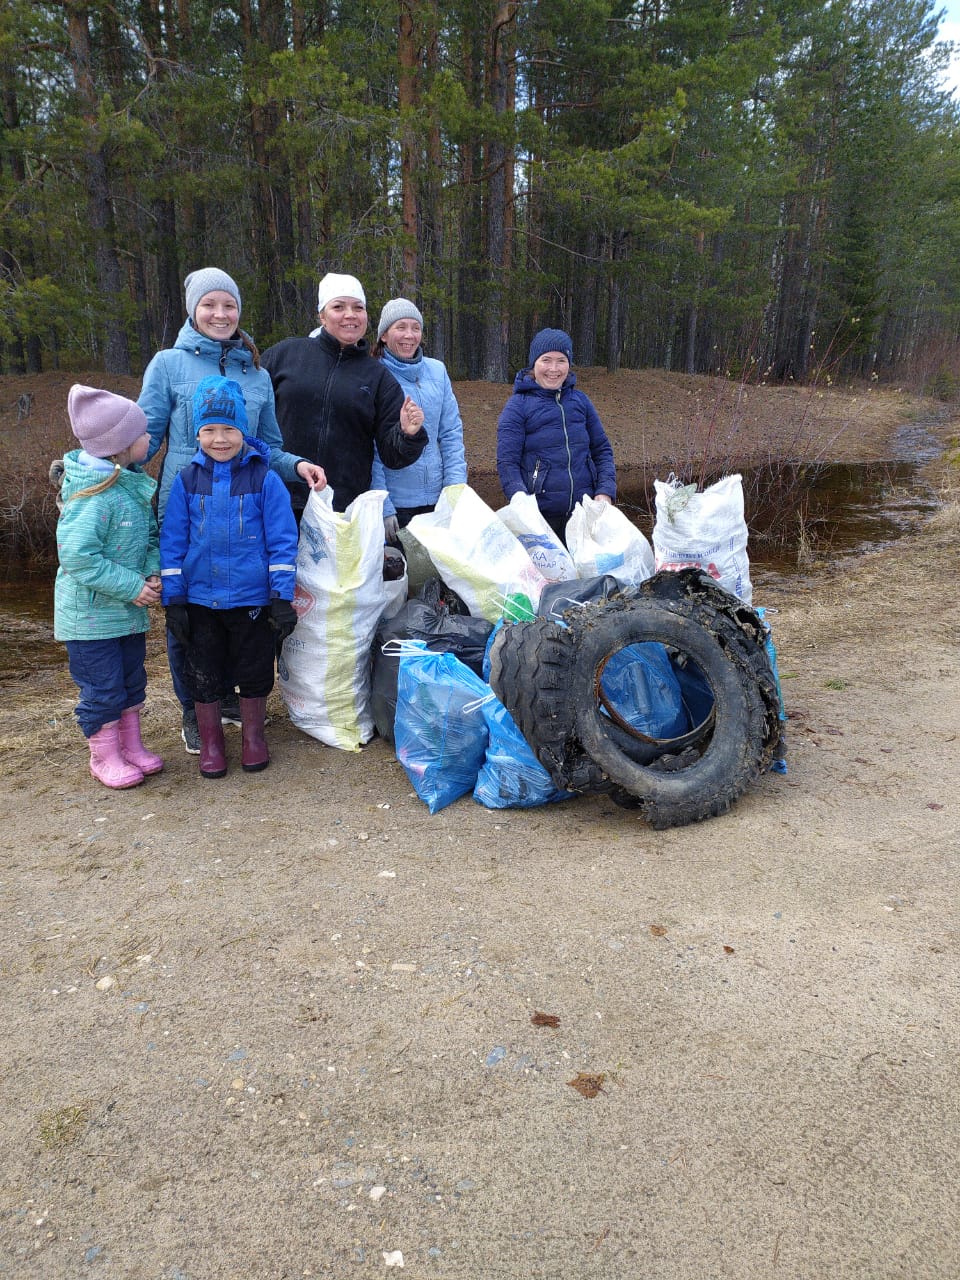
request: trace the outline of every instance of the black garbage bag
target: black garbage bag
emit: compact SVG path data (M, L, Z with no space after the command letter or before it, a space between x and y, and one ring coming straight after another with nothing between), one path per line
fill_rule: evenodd
M462 599L436 576L426 582L417 596L407 602L397 614L381 621L375 634L372 650L371 710L378 733L389 742L394 743L394 723L396 711L399 654L383 653L383 646L392 640L420 640L433 652L450 652L482 678L483 655L493 624L484 618L470 615Z
M558 621L567 609L578 604L591 603L605 600L618 593L629 592L614 576L607 574L583 579L576 579L547 584L542 591L536 613L543 617L552 617Z
M414 593L415 598L439 610L444 610L454 616L470 616L468 607L460 595L437 575L433 575L422 584L419 590Z

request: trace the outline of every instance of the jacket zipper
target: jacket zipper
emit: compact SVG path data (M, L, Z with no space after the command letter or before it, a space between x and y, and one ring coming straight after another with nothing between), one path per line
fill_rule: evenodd
M569 483L569 489L568 512L572 512L574 505L574 484L572 472L572 460L570 448L569 438L566 421L565 412L561 402L561 396L562 392L558 391L556 397L557 403L560 410L565 441L565 446L567 457L567 467Z
M330 387L339 369L342 357L342 350L337 352L337 359L324 385L321 401L320 425L318 431L316 457L323 457L328 424L327 419L327 407Z

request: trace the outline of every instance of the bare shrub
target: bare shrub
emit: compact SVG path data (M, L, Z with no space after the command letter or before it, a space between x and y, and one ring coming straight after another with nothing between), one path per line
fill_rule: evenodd
M75 382L104 388L135 399L141 387L139 378L90 372L71 373L58 371L50 374L0 377L0 565L7 574L15 568L32 570L52 567L56 562L57 495L48 478L51 461L79 444L71 432L67 412L67 398L70 386Z

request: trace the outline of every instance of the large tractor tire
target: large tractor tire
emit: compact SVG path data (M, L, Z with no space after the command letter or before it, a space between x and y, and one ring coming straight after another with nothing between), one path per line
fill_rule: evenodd
M498 698L505 705L539 761L560 789L585 792L609 790L611 785L602 772L579 747L574 738L574 717L569 699L573 667L576 660L576 634L569 628L546 617L537 617L531 621L505 625L495 637L490 654L490 684Z
M645 820L657 828L682 825L721 814L770 766L779 740L779 698L773 672L761 642L733 618L725 601L718 606L705 595L670 598L647 596L583 612L569 694L575 713L575 738L581 748L615 786L618 801L634 796ZM629 645L655 640L665 645L676 667L692 666L709 689L713 704L709 717L693 729L684 745L664 743L655 758L641 763L623 749L622 735L614 734L598 693L604 667L611 656Z
M693 569L659 574L621 597L568 610L562 624L543 618L502 628L491 651L491 684L557 786L572 791L608 792L617 803L640 808L644 818L657 828L686 824L723 813L771 763L779 736L779 694L764 644L764 629L757 614L702 573ZM607 660L626 646L650 640L665 645L677 669L690 668L709 693L710 712L679 739L652 739L630 727L604 699L601 681Z

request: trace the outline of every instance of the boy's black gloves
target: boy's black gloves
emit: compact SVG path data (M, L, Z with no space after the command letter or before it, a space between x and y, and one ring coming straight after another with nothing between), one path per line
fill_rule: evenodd
M270 623L276 634L278 647L289 636L297 625L298 615L289 601L279 598L275 598L270 600Z
M188 647L190 640L190 621L187 606L183 604L170 604L165 607L166 623L168 629L177 641L184 647Z

